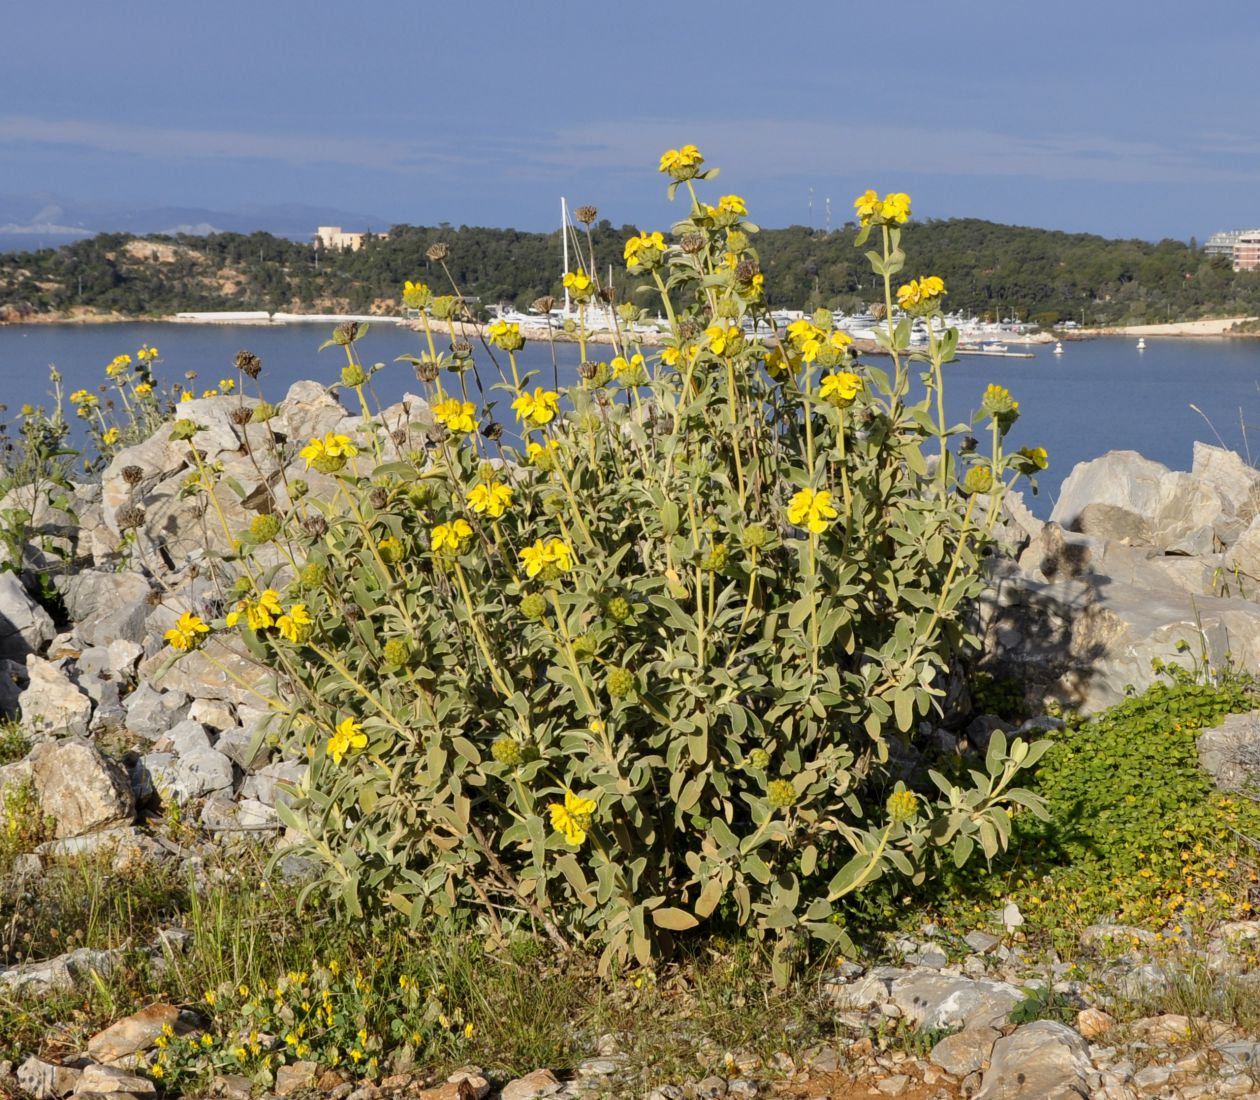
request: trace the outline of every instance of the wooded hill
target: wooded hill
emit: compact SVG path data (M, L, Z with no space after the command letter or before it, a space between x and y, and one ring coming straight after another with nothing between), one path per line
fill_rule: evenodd
M330 252L265 233L140 238L124 234L103 234L56 249L0 255L0 319L83 310L158 317L186 310L367 310L395 308L403 280L422 278L440 292L448 290L442 270L424 257L429 245L441 241L451 246L448 265L461 290L486 304L509 303L521 309L543 294L560 294L561 235L443 225L435 227L396 226L386 239L371 239L360 252ZM1233 273L1228 258L1209 256L1179 241L1146 242L1002 225L975 219L950 219L908 224L902 241L911 261L905 276L933 273L946 279L948 309L1048 323L1068 319L1087 324L1141 323L1260 312L1260 272ZM812 309L822 306L851 310L883 297L848 226L829 233L796 226L762 232L756 238L771 306ZM624 295L630 284L621 262L623 241L638 230L602 222L591 228L595 260L603 277L612 263L614 283ZM654 312L658 303L644 298L643 304Z

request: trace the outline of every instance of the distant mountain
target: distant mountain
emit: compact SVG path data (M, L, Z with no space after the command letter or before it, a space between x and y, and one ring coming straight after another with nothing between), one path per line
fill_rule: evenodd
M0 252L24 251L57 246L105 232L123 232L137 234L207 234L217 232L251 233L259 230L297 241L308 241L318 225L341 225L344 229L382 232L390 228L390 221L381 217L333 208L295 204L247 205L228 210L172 206L135 207L122 204L73 200L50 194L0 195Z

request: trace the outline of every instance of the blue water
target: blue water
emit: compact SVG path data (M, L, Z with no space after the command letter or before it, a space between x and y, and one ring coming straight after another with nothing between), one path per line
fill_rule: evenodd
M1173 468L1189 468L1194 440L1223 444L1249 456L1248 427L1260 423L1260 341L1148 339L1145 351L1138 351L1133 338L1103 338L1064 343L1065 354L1054 357L1049 346L1035 346L1033 359L966 358L946 367L947 412L952 420L967 419L990 381L1006 386L1019 401L1022 416L1010 434L1012 446L1046 446L1052 464L1041 480L1041 493L1029 502L1039 515L1048 515L1061 481L1074 465L1114 449L1134 449ZM236 375L231 365L237 350L250 349L263 358L263 391L275 401L298 379L336 382L345 357L340 348L317 350L330 331L322 325L236 326L129 323L116 325L0 327L0 399L11 408L48 401L47 368L54 363L63 374L65 389L94 388L104 380L104 366L119 352L133 353L145 343L158 346L162 358L155 372L166 381L180 380L188 369L197 371L196 389L214 386L220 377ZM378 398L388 403L420 388L409 365L392 362L400 354L419 353L422 336L393 326L377 325L358 344L364 362L388 364L373 380ZM546 343L530 343L519 356L522 368L540 371L542 381L551 381L551 357ZM576 346L558 345L561 384L575 381ZM498 378L477 349L486 384ZM498 418L511 422L504 399ZM1255 454L1260 459L1260 434L1256 435Z

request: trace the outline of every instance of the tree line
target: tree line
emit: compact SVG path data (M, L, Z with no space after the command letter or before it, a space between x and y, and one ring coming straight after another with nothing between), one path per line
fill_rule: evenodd
M109 232L55 249L0 255L0 319L85 310L158 317L188 310L369 311L393 306L405 279L424 279L440 293L451 291L446 272L425 255L435 242L450 246L446 267L460 290L485 306L503 303L523 310L542 295L561 296L562 243L560 234L441 224L429 227L400 225L354 252L329 251L262 232L140 237ZM1093 324L1149 323L1260 311L1260 272L1233 272L1229 257L1211 256L1184 242L1125 240L998 224L976 219L913 221L904 228L904 242L917 265L904 275L938 274L947 281L947 308L996 319ZM855 225L826 232L800 226L763 230L755 239L771 307L857 311L883 295L854 244ZM584 263L591 260L623 299L635 289L621 262L622 244L638 228L601 221L576 233ZM655 313L658 303L646 298L640 303Z

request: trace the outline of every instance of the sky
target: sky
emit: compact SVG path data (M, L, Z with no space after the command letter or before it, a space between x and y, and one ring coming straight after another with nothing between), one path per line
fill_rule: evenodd
M842 0L588 3L479 0L331 3L320 0L222 0L200 5L158 0L11 0L0 6L6 31L0 68L0 196L37 196L55 203L201 207L216 210L296 203L359 212L379 231L396 222L553 228L559 221L559 197L594 205L614 223L667 228L673 213L657 165L661 151L690 141L722 172L709 191L741 194L762 225L824 224L849 220L854 196L869 187L910 192L918 217L976 216L1009 223L1150 239L1206 237L1215 230L1260 225L1260 6L1251 0L1105 0L846 3Z

